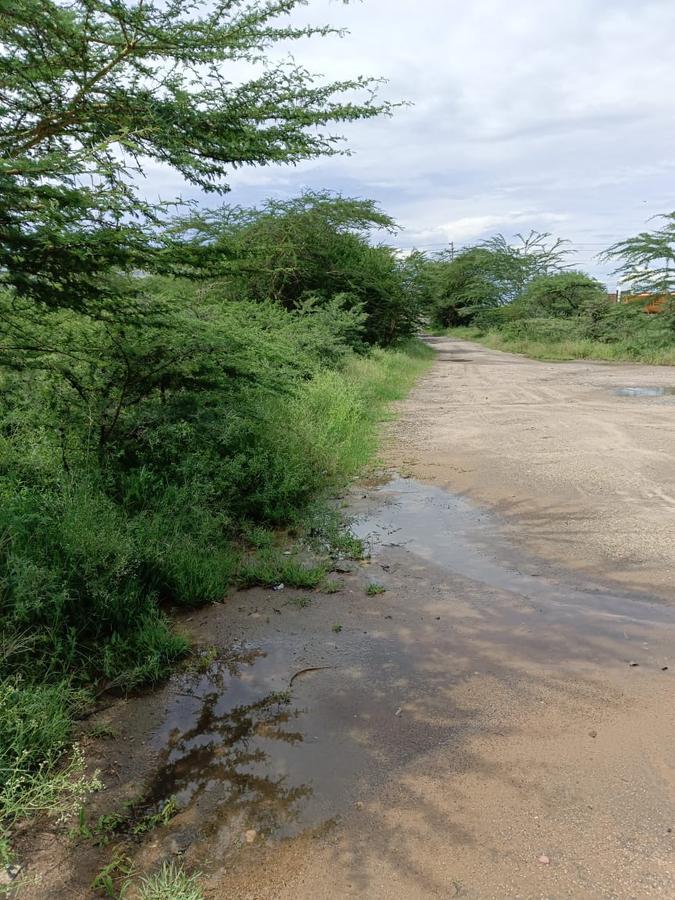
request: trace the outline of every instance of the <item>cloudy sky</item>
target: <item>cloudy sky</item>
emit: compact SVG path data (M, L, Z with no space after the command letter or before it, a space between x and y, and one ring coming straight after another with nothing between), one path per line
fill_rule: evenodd
M331 78L361 74L387 77L384 97L409 100L415 105L397 111L393 118L355 124L346 130L353 156L310 162L294 168L250 169L232 175L229 201L248 205L269 196L292 196L304 187L327 188L375 199L404 226L397 245L435 250L454 242L457 247L497 232L511 235L534 227L570 239L577 250L577 263L610 281L608 268L594 261L595 254L611 242L644 229L650 216L675 209L675 0L415 0L365 0L344 5L336 0L311 0L295 19L332 23L350 30L348 37L309 40L292 48L297 61ZM170 174L155 171L150 181L163 195L179 188Z

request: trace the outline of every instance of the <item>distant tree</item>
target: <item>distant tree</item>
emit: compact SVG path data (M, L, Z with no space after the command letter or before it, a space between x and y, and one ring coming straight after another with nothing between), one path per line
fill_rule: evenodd
M365 315L365 336L367 341L386 345L413 331L416 326L420 302L415 290L414 260L399 259L391 247L371 245L370 238L374 231L395 232L398 226L373 201L343 197L339 194L306 191L299 197L288 200L272 200L255 209L229 208L188 218L175 227L182 229L181 241L160 257L160 266L177 274L218 280L224 298L263 301L270 299L292 311L309 301L324 306L339 294L344 306L362 309Z
M512 305L511 312L513 316L524 317L543 317L568 318L591 312L599 305L609 305L606 288L599 281L583 272L577 271L566 271L540 276L531 281L517 300Z
M141 266L153 246L154 228L166 209L160 204L142 200L135 185L149 162L176 169L187 182L206 191L225 192L227 172L242 166L284 163L340 152L339 138L326 129L335 124L377 115L388 108L373 101L373 81L361 78L323 83L297 64L269 62L266 51L281 42L329 34L330 27L296 27L287 18L304 0L220 0L202 5L185 0L0 0L0 282L52 305L77 306L115 291L104 279L111 268ZM354 101L354 91L367 91L364 102Z
M499 305L503 305L512 301L521 294L529 282L535 278L565 269L568 265L566 258L572 252L568 246L569 242L559 238L553 238L550 233L531 230L527 236L518 233L510 243L501 233L481 243L479 247L488 250L493 254L490 266L492 278L499 290Z
M664 227L648 232L643 232L636 236L614 244L601 257L606 260L619 261L619 265L614 273L621 276L622 282L635 291L648 291L666 294L675 294L675 212L657 217L665 221Z
M533 279L565 268L568 251L562 239L551 239L550 234L531 231L528 236L517 235L515 243L509 241L501 234L468 248L452 258L446 253L439 257L436 275L436 296L432 316L437 324L444 326L469 324L475 316L511 303L520 296Z

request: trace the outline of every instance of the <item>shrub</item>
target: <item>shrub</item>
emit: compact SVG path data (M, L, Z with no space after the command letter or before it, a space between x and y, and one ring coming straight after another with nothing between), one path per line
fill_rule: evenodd
M548 316L559 318L568 318L581 315L591 308L596 308L603 304L608 307L609 303L606 290L600 282L582 272L566 271L545 275L534 279L511 306L511 317L533 318Z

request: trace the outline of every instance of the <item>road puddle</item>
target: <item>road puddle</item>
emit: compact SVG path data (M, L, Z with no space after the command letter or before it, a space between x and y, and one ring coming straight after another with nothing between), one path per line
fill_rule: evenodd
M675 395L675 387L655 386L636 386L634 387L624 387L613 390L615 394L622 397L645 398L651 398L669 396Z
M391 723L401 696L382 702L391 685L407 685L418 663L417 655L406 653L397 640L360 632L337 643L324 639L299 654L291 641L256 646L238 645L201 673L185 674L174 682L163 722L151 741L158 754L158 765L143 794L149 811L158 811L174 796L189 822L199 823L199 838L215 839L224 852L254 831L258 840L281 840L328 825L355 801L359 791L358 774L371 762L372 746ZM429 736L430 745L438 738L435 733ZM371 665L378 676L367 673ZM402 728L415 728L411 721Z
M212 828L233 825L267 834L286 834L301 818L303 802L312 796L312 788L297 778L289 777L289 758L294 748L306 740L299 724L304 712L292 703L283 663L279 653L266 647L235 646L224 656L209 664L204 673L187 673L176 683L163 725L154 737L153 743L159 752L159 765L145 792L148 808L159 809L171 797L175 797L181 807L197 804L203 813L210 809Z
M248 841L271 843L311 833L364 806L383 779L442 747L459 747L475 726L473 711L456 703L457 686L482 674L509 679L523 677L529 666L562 667L591 660L624 667L627 659L640 659L640 666L666 666L644 642L654 623L675 625L675 613L640 598L561 578L514 548L500 535L499 518L440 488L398 477L369 491L356 506L354 532L370 544L371 558L354 578L352 593L331 595L312 605L314 618L294 619L291 627L277 617L278 630L263 629L261 643L239 644L204 662L204 671L184 674L174 681L162 724L153 737L159 765L146 787L147 806L156 812L173 796L182 808L174 824L178 836L188 834L196 865L208 867ZM367 579L383 578L386 590L372 597L366 593ZM344 625L337 635L331 627L339 615Z
M546 602L550 613L562 619L575 614L579 607L610 615L654 621L673 621L670 610L653 605L650 597L594 584L586 577L583 585L566 571L563 578L551 567L517 550L501 536L499 519L495 514L481 509L459 495L410 479L394 477L390 482L378 488L371 500L369 511L359 517L354 527L355 534L368 543L372 554L379 548L399 547L425 560L475 583L511 593L526 601Z

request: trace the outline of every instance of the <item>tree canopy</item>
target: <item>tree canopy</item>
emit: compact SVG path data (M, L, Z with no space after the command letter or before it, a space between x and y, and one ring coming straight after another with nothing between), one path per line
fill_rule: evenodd
M53 304L77 305L106 294L101 279L112 266L139 266L153 247L154 227L166 207L141 198L137 181L149 163L166 165L178 171L186 182L205 191L227 191L226 173L239 166L287 163L342 151L332 125L385 113L388 107L375 101L373 80L360 78L326 83L292 61L270 62L269 50L280 43L328 34L330 26L295 27L288 17L303 0L218 0L206 8L194 0L0 0L0 277L21 292Z
M659 216L664 222L661 228L643 232L638 235L615 244L603 254L605 259L619 261L619 265L614 274L620 275L624 283L634 290L656 291L665 294L675 294L675 212Z
M513 243L500 234L464 250L456 256L443 253L434 267L435 299L432 303L432 315L437 324L444 325L468 324L475 316L487 310L493 310L513 302L534 279L564 269L568 252L564 240L551 238L549 234L532 231L527 235L517 235Z

